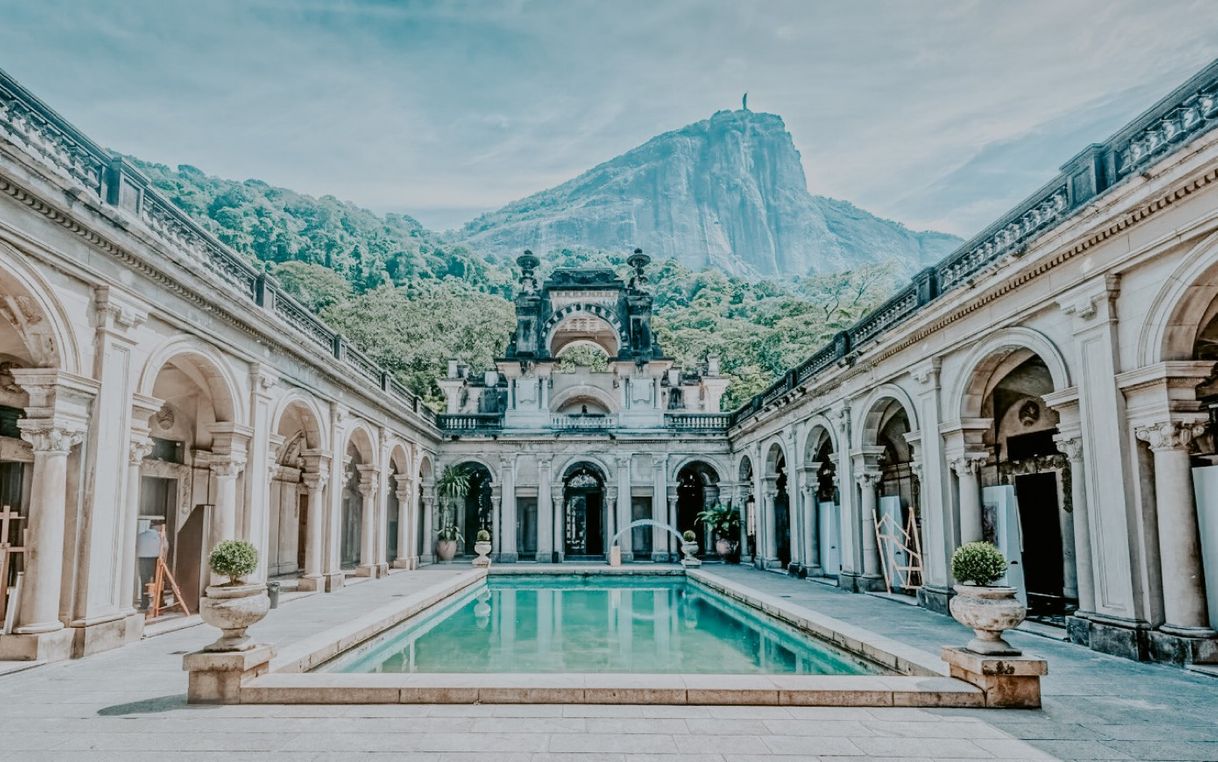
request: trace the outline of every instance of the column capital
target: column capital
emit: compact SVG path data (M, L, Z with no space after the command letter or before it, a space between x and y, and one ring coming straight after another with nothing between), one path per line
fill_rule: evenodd
M317 471L313 472L305 472L302 476L302 480L309 492L317 492L324 490L329 480L329 474L323 471Z
M1138 439L1147 442L1151 450L1156 452L1161 451L1182 450L1187 451L1193 439L1203 434L1208 426L1203 419L1193 419L1191 420L1168 420L1144 426L1140 426L1135 429L1135 434Z
M632 456L628 454L615 454L614 458L616 466L620 469L629 467L631 462Z
M246 465L246 459L244 453L229 453L224 455L214 454L208 465L212 474L219 478L236 478Z
M855 474L855 480L860 487L866 489L874 486L879 483L883 472L876 470L863 470Z
M103 285L94 288L94 297L96 328L114 333L125 334L136 329L146 321L148 316L148 307L128 294L118 291L112 287Z
M934 388L938 388L939 384L939 377L941 362L940 358L933 357L916 365L910 370L910 374L917 383Z
M922 461L916 457L908 463L911 471L916 478L920 480L922 479L924 469Z
M972 452L966 452L955 456L950 459L948 465L955 472L958 477L976 476L980 468L987 461L989 457L987 453Z
M1058 450L1066 455L1067 459L1073 463L1081 461L1083 457L1083 442L1081 433L1060 433L1053 436L1053 440L1057 445Z
M143 435L136 435L131 438L129 453L129 464L135 466L140 465L144 459L149 456L153 448L153 442L150 437Z
M260 363L252 363L250 367L250 373L251 387L255 394L264 395L269 395L271 391L279 382L280 378L274 369Z
M52 419L22 419L17 422L23 440L29 443L35 453L67 454L74 447L83 441L85 430L84 426L74 422L59 421Z

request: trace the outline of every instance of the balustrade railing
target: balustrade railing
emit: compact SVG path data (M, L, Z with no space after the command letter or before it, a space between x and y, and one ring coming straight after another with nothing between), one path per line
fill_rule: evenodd
M22 153L106 204L128 211L171 251L189 259L195 270L215 276L239 295L274 316L313 346L323 348L389 396L404 403L427 422L436 424L434 411L371 360L284 291L254 264L230 248L151 186L148 178L121 156L98 145L0 69L0 139L18 146Z
M553 414L551 418L551 428L557 430L602 430L618 427L618 417L614 415Z
M436 425L443 431L462 431L467 432L496 431L502 428L503 420L501 414L435 414Z
M730 415L726 413L669 413L664 416L665 426L678 431L701 432L725 432L730 422Z

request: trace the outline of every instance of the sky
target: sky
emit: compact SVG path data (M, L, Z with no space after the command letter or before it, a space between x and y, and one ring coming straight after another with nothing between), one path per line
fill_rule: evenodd
M657 135L738 105L747 90L750 109L781 114L799 149L810 189L909 225L969 236L1055 175L1059 166L1090 142L1099 142L1218 55L1218 3L1213 0L910 0L834 2L807 0L530 0L422 2L290 0L124 1L0 0L0 66L101 144L148 160L196 166L209 173L237 179L255 178L315 195L332 194L378 211L406 211L437 230L455 226L489 209L560 183Z

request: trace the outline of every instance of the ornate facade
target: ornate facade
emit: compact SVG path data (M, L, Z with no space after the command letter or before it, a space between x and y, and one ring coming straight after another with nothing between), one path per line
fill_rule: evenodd
M1081 151L1046 186L738 410L718 410L726 385L712 357L700 369L676 369L652 336L645 256L635 254L627 281L603 270L556 271L539 284L536 257L522 256L516 328L495 368L471 370L452 363L445 379L446 411L438 414L156 192L136 170L86 137L17 83L0 73L0 503L17 515L4 525L11 607L0 643L0 658L55 658L92 653L141 636L141 535L165 527L169 564L191 609L206 582L204 551L221 538L246 537L260 549L259 578L298 579L300 587L332 591L352 575L371 577L433 561L433 536L442 523L491 530L499 562L601 559L615 543L628 563L670 559L676 548L662 525L691 529L698 510L721 500L742 512L741 560L861 591L915 589L921 604L943 610L951 591L950 554L962 541L993 538L1015 563L1009 575L1037 613L1097 650L1178 662L1218 660L1218 519L1213 414L1218 405L1218 190L1218 62L1206 68L1107 141ZM448 465L471 474L471 494L454 513L439 510L433 482ZM896 528L912 529L901 551L886 539ZM569 362L579 354L603 356L592 365Z

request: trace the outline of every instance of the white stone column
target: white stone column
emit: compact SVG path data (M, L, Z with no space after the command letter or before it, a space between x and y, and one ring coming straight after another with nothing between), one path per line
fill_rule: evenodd
M397 538L397 553L392 565L396 568L413 569L412 560L414 556L414 538L417 516L414 505L414 499L417 495L417 490L413 488L417 477L409 474L395 474L393 487L398 509Z
M214 498L210 537L210 546L206 552L224 540L237 539L237 480L245 465L245 458L237 452L214 457L209 464L214 484ZM224 581L220 578L213 576L214 581Z
M802 497L803 493L799 478L800 474L799 469L791 468L788 472L788 479L786 489L788 504L788 523L790 559L788 565L793 564L797 566L802 565L803 547L802 513L803 509Z
M566 507L564 493L564 486L562 481L553 481L550 485L553 509L553 519L552 517L554 557L560 562L564 560L565 556Z
M983 540L982 515L982 506L980 484L978 476L980 468L987 460L987 454L973 452L966 452L952 459L950 465L958 480L960 515L960 544Z
M358 491L362 498L361 525L360 561L356 571L358 576L376 577L376 516L377 512L376 501L378 492L379 472L377 465L361 464L356 467L359 473Z
M881 568L876 533L877 486L881 477L881 472L870 468L856 472L855 478L860 490L861 545L862 553L862 577L881 579Z
M909 374L918 385L915 400L920 433L917 438L917 460L921 467L919 479L923 561L923 602L940 611L945 610L949 596L949 558L955 546L954 537L955 522L952 516L950 480L940 428L942 417L940 406L940 361L933 358L914 367Z
M763 546L762 564L764 569L776 566L778 562L777 553L776 516L777 480L773 477L766 477L764 481L764 501L762 513L762 522L763 529L761 541Z
M662 525L668 523L667 514L667 455L663 453L655 453L653 457L653 479L652 520ZM670 560L669 548L671 535L659 526L652 526L652 562L665 562Z
M605 487L605 503L603 512L605 517L604 532L604 552L607 560L610 552L610 543L613 537L616 533L616 524L615 520L617 507L618 493L618 488L614 484L610 484Z
M1072 526L1074 545L1075 572L1078 600L1078 615L1094 611L1095 602L1092 575L1092 557L1090 539L1083 446L1080 431L1058 433L1054 438L1059 450L1066 455L1070 467L1071 487Z
M803 551L801 563L811 573L820 574L818 505L819 473L823 463L813 462L804 471L802 488L803 496L802 547Z
M617 478L616 531L620 531L631 523L631 458L629 454L616 456ZM623 561L633 561L632 532L626 531L621 537L619 542Z
M832 570L840 579L860 576L862 567L860 541L858 528L861 522L854 472L855 467L854 458L850 455L851 429L850 407L839 407L829 415L837 427L834 482L838 489L840 537L839 542L840 570Z
M278 383L278 376L270 369L255 362L250 370L250 413L248 435L248 462L243 483L243 510L239 510L239 535L252 543L258 549L258 567L248 579L261 581L266 579L271 543L270 532L270 512L278 509L270 502L270 484L275 468L275 433L271 431L272 402L271 391Z
M500 458L502 485L502 542L499 560L507 562L514 562L518 560L518 507L516 491L516 469L517 459L515 455Z
M741 483L737 485L737 494L736 507L739 513L740 527L740 560L741 564L751 563L752 557L750 550L748 535L748 498L751 493L751 485L747 483Z
M1189 637L1213 637L1215 633L1209 627L1207 605L1196 507L1193 489L1189 448L1191 441L1205 431L1205 424L1200 420L1171 420L1135 429L1137 437L1149 444L1154 460L1154 484L1162 579L1165 622L1160 629L1168 633Z
M667 497L668 501L668 517L667 524L675 529L677 528L678 505L679 498L676 487L674 486L669 488ZM673 533L665 531L669 550L669 558L672 560L679 560L682 556L677 538Z
M33 459L25 560L25 572L14 633L21 635L39 635L64 629L60 617L60 596L63 571L67 489L67 462L70 451L84 439L86 430L83 421L59 421L52 419L28 418L18 421L22 438L33 447Z
M422 494L420 498L423 514L423 535L420 539L421 554L420 563L434 563L434 551L436 535L434 526L435 510L434 483L424 482L422 486Z
M491 505L491 526L490 531L492 539L492 553L494 558L498 559L502 551L503 533L503 508L502 485L492 486Z
M306 527L305 571L301 583L302 590L324 590L323 560L324 554L325 490L329 479L328 462L320 463L312 470L306 471L302 477L307 493Z
M554 509L551 490L551 480L552 458L548 456L540 456L538 460L537 501L537 548L536 561L548 563L553 561L554 545Z

